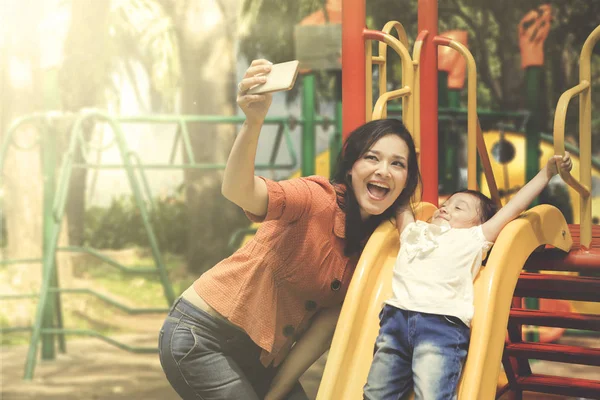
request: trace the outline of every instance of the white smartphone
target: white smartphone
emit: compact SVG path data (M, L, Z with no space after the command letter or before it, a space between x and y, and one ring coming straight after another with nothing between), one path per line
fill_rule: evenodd
M252 94L259 94L290 90L294 84L298 74L299 64L298 60L286 62L272 65L271 71L266 76L268 80L264 83L250 88L247 93Z

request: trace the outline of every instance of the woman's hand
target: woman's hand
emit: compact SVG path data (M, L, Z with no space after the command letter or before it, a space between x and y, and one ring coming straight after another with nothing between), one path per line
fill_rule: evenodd
M238 83L237 103L246 116L247 122L251 124L262 124L265 118L272 101L272 94L246 94L249 89L259 84L266 82L266 77L264 75L270 72L272 63L263 59L253 60L242 80Z

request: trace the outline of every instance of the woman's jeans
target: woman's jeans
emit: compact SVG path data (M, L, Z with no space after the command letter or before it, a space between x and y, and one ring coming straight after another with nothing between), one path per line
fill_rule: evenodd
M253 342L247 334L199 309L181 297L175 303L165 321L159 335L159 345L160 361L167 378L172 386L183 399L218 400L256 400L263 399L277 370L271 367L264 367L259 359L262 350ZM307 398L298 382L287 399L302 400Z
M374 357L364 390L364 399L373 400L401 399L414 385L415 400L448 400L456 398L457 387L467 353L470 337L470 329L456 317L414 312L400 309L385 304L380 316L380 330L376 341Z

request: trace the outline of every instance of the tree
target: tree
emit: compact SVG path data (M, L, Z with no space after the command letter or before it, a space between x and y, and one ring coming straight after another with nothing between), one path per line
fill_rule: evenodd
M235 77L236 58L235 47L239 9L239 0L210 1L206 0L191 0L184 2L173 0L162 0L163 7L171 17L176 28L180 49L183 87L182 92L181 110L183 114L204 115L234 115L236 86ZM185 170L186 201L188 209L189 233L187 244L187 257L188 269L201 274L230 253L227 245L229 237L235 230L248 224L239 207L223 200L220 190L222 178L222 171ZM188 125L196 163L225 163L235 136L235 126L230 126L196 123Z
M118 109L121 88L115 85L114 74L126 75L132 83L139 104L149 104L148 111L173 112L180 83L180 74L177 42L170 21L158 3L153 0L111 0L92 2L81 0L71 0L71 25L65 43L65 58L60 70L63 110L78 112L84 108L96 107L101 109L111 105ZM81 245L83 241L87 169L77 168L72 172L66 213L68 217L70 242L75 245ZM133 70L136 63L142 65L149 78L151 93L141 93L137 87L137 78ZM93 133L93 123L83 127L85 140L91 140ZM78 146L74 161L81 164L84 160Z
M10 19L0 15L3 34L0 43L2 58L0 68L2 83L0 141L4 140L10 125L15 118L22 115L41 110L43 106L42 87L42 72L40 66L40 40L37 30L42 17L41 11L32 0L22 2L6 4L5 16L10 15ZM42 210L42 183L38 146L34 146L30 151L19 151L12 147L8 150L2 167L1 186L3 196L1 209L8 233L7 246L3 255L6 259L33 259L41 256ZM0 291L4 293L30 292L39 286L41 275L39 263L9 265L0 277ZM29 311L23 303L11 304L11 309L5 309L9 305L3 301L1 313L7 315L11 324L20 323L27 324ZM21 146L28 147L35 143L40 133L36 126L30 124L21 126L14 140ZM16 35L17 28L21 29L21 34Z
M91 2L79 0L73 0L71 4L71 24L64 46L64 61L60 70L63 109L70 111L77 112L84 108L102 107L106 104L105 93L110 78L109 31L110 1L103 1ZM87 173L87 169L81 168L75 168L72 172L66 206L66 213L69 224L69 238L71 245L82 246L84 238L85 200ZM83 135L87 140L91 139L94 127L92 123L88 123L84 127ZM85 161L81 151L81 147L77 146L74 156L74 163L81 163ZM68 146L68 139L64 145Z
M327 0L303 0L293 1L271 0L244 0L242 11L242 17L240 25L240 53L249 61L256 58L265 58L274 63L283 62L295 59L294 32L294 27L306 17L319 10L324 10ZM336 88L337 73L330 71L312 71L315 75L316 81L317 101L324 101L341 100ZM287 101L293 101L299 93L300 85L295 85L287 94Z

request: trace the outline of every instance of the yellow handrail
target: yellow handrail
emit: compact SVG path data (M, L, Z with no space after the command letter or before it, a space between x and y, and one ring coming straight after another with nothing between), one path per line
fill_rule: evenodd
M472 190L477 190L477 135L477 101L476 90L477 76L475 60L469 50L464 45L457 41L444 37L438 36L434 38L434 43L450 47L456 50L466 59L468 75L468 107L468 135L467 146L468 168L468 188Z
M378 58L383 60L383 64L379 69L379 94L380 96L387 92L387 44L384 42L379 42L378 49ZM397 21L388 21L381 31L392 36L392 30L396 30L400 42L407 50L409 47L408 40L405 29L401 23ZM403 97L402 104L403 109L407 106L408 98ZM406 67L403 62L402 74L404 77ZM383 117L387 116L386 110L384 110ZM404 120L404 113L403 118Z
M560 96L555 112L554 127L554 150L556 154L564 154L565 151L564 138L566 115L569 103L572 98L589 89L590 87L590 83L584 80L577 85L566 91ZM564 181L576 190L582 197L586 197L590 195L589 186L584 185L579 182L568 172L559 170L560 174ZM581 165L582 176L584 167L585 166Z
M374 119L380 119L385 114L385 110L388 101L400 98L406 99L412 92L411 88L407 86L403 87L403 88L392 91L387 92L383 94L379 97L373 110Z
M592 216L590 191L591 187L591 70L591 56L593 48L600 39L600 24L586 39L581 52L579 62L580 83L574 87L564 92L559 99L555 113L554 128L554 149L556 154L564 154L564 128L567 108L571 98L579 93L579 122L580 178L578 183L570 174L561 173L561 177L581 195L580 207L580 243L586 250L590 248L592 239L591 226Z
M405 125L410 132L412 132L413 124L413 100L410 94L410 85L414 82L414 75L411 57L406 48L400 41L388 33L380 31L368 30L364 30L365 39L378 40L387 44L399 55L402 63L402 88L398 90L407 90L409 91L403 94L407 99L405 106L403 102L402 117ZM373 116L373 119L386 118L386 107L378 107L381 113ZM399 98L397 89L391 93L395 93L396 97L392 96L385 96L390 100L393 98ZM381 104L379 98L377 104ZM383 93L380 98L386 94Z
M373 90L372 67L372 48L371 43L368 39L364 41L365 49L365 69L366 77L365 81L366 85L365 102L365 121L372 121L372 109L373 103L372 94ZM385 59L383 65L384 65L383 69L385 69Z
M477 145L478 151L481 161L483 167L483 171L487 182L490 193L490 196L493 202L501 209L502 205L501 198L497 186L489 158L485 142L481 128L479 120L477 120Z
M421 131L420 124L420 64L422 48L424 41L429 33L427 30L422 30L416 38L413 50L413 64L414 68L413 87L413 119L414 117L413 126L413 130L411 131L415 145L418 150L421 148L420 141L420 135ZM420 156L419 158L419 167L420 165Z

